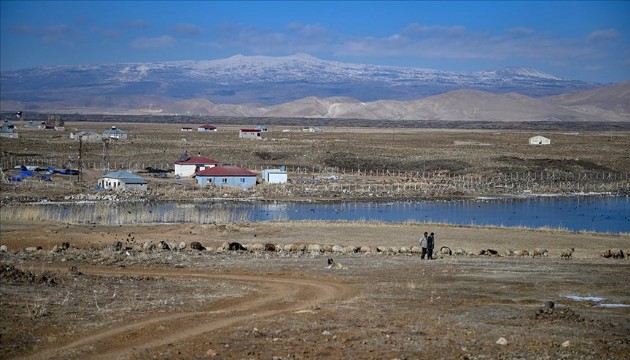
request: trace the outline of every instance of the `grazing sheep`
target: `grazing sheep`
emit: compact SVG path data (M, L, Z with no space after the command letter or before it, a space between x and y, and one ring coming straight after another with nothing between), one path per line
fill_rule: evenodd
M148 241L144 243L142 248L143 248L144 251L154 251L156 249L156 245L152 241Z
M608 249L601 254L602 257L607 258L621 259L625 258L625 256L624 252L620 249Z
M399 253L399 248L394 246L393 246L389 248L389 251L395 254L398 253Z
M261 251L262 251L266 248L265 247L263 244L259 243L255 243L245 247L252 252Z
M480 250L478 254L481 256L481 255L492 256L499 256L499 254L497 250L490 249L486 249L484 250Z
M524 249L519 249L521 250L516 250L514 251L514 255L520 257L525 257L529 256L529 251Z
M350 245L343 247L343 253L348 253L346 254L355 253L355 246L351 245Z
M276 250L276 246L274 244L270 243L266 243L264 246L264 250L270 252L275 252Z
M405 253L410 253L411 251L408 247L404 246L402 246L401 248L400 246L399 253L400 253L407 254Z
M180 251L185 249L186 248L186 244L183 240L182 242L180 242L177 248L179 251L180 249Z
M326 267L329 269L347 269L347 267L342 265L342 264L334 262L335 261L331 258L330 257L327 261L328 266Z
M459 248L453 251L453 254L457 256L463 256L468 255L467 251L463 249Z
M247 250L243 245L237 242L233 242L229 244L228 249L232 251L243 251Z
M168 243L164 241L160 241L158 248L161 250L170 251L172 248L172 246Z
M322 252L322 248L321 245L317 244L309 244L306 249L307 249L308 252L315 253L320 253Z
M575 250L574 248L571 248L567 250L562 250L561 253L561 258L566 259L571 259Z
M532 253L532 257L546 257L548 256L548 252L547 249L537 248L535 248Z
M388 250L388 248L383 246L377 246L376 250L378 254L379 253L386 253Z
M190 247L192 250L205 251L206 249L200 242L194 241L192 243L191 241Z
M440 249L440 254L445 255L452 255L452 252L450 248L446 246L442 246Z
M505 255L506 256L511 257L515 255L513 250L511 249L507 249L507 251L506 249L504 253Z
M371 253L373 252L371 247L369 246L361 246L359 251L362 253Z
M344 247L340 245L334 245L332 248L332 252L337 253L343 253L344 251Z
M412 246L410 250L412 252L410 253L417 254L421 254L422 252L422 248L418 246Z
M327 244L323 244L325 245L322 245L321 250L323 252L332 252L332 245Z
M284 247L284 251L287 252L297 252L298 250L298 246L295 244L286 244Z

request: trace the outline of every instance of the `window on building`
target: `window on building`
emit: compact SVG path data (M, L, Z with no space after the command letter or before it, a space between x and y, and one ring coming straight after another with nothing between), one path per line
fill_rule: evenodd
M223 178L222 181L223 184L227 184L228 180L227 178Z

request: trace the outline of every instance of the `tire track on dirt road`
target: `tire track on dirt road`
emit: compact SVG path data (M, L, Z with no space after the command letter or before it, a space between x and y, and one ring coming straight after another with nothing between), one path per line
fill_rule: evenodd
M147 276L160 276L166 278L192 278L211 281L218 280L249 284L261 291L254 297L250 294L237 298L224 300L210 305L203 311L188 311L154 314L147 312L145 317L83 333L76 338L63 343L44 346L23 359L122 359L140 355L161 346L189 340L206 333L235 326L244 321L279 316L299 310L308 309L325 303L347 299L355 293L355 289L327 278L318 279L304 278L281 274L261 275L253 275L249 273L211 273L186 269L120 269L101 267L82 267L81 271L88 275L117 276L124 275ZM50 266L45 270L64 270L68 268Z

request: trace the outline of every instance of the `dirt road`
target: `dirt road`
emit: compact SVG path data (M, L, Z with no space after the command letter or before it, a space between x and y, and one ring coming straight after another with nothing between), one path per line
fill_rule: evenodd
M61 343L42 347L24 359L69 359L73 358L110 359L120 359L133 358L142 352L173 343L189 342L206 333L229 327L256 318L280 317L285 313L305 311L323 304L347 298L353 293L353 289L335 282L280 275L267 276L240 273L228 274L210 274L206 272L186 270L177 271L167 270L125 269L126 276L157 276L168 278L200 279L206 281L223 280L236 284L245 283L256 287L256 294L248 294L244 297L224 300L201 311L190 311L174 309L173 313L157 314L150 314L140 319L134 319L109 327L86 332ZM97 267L89 267L81 269L86 275L117 276L121 273L115 268ZM54 266L45 266L42 270L56 271L65 270Z

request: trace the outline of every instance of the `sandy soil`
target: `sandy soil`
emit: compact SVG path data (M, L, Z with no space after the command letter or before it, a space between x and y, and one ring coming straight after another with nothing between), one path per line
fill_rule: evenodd
M2 223L0 243L9 249L0 255L1 357L35 359L351 359L415 359L419 358L468 359L627 359L630 355L630 306L629 259L601 259L600 252L612 248L629 249L630 236L518 229L479 228L416 224L380 224L294 222L209 225L167 225L119 227ZM430 262L413 253L375 253L376 246L395 247L416 246L418 234L425 230L436 232L437 247L460 248L476 254L483 249L496 250L546 248L550 256L541 258L506 256L438 256ZM372 251L354 253L217 251L225 241L238 241L251 247L254 243L370 246ZM201 242L208 251L142 251L144 241ZM114 252L109 246L115 241L122 241L126 249ZM562 250L575 247L572 259L561 259ZM327 268L328 257L343 265L341 269ZM70 242L68 250L49 251L63 242ZM554 301L554 309L543 308L544 301ZM41 246L41 250L26 249Z

